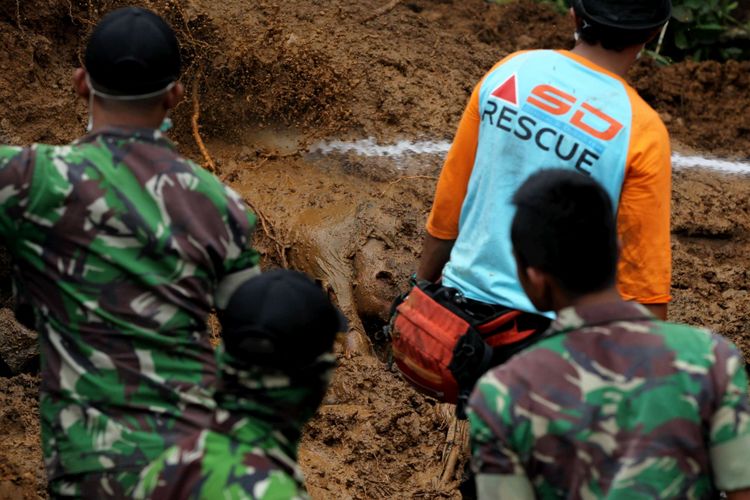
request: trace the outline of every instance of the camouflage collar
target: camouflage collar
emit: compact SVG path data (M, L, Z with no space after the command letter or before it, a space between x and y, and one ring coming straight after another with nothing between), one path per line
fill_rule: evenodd
M547 335L553 335L587 327L600 326L616 322L653 320L654 318L646 308L639 303L620 301L611 303L567 308L559 311L557 318L549 328Z
M149 142L155 143L175 150L174 144L158 129L146 128L135 128L108 126L87 134L73 143L76 144L81 144L93 142L103 136L132 141Z

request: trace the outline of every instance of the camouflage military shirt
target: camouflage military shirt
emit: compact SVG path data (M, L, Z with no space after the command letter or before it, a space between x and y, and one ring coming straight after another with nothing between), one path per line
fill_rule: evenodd
M171 448L154 461L141 475L141 480L134 492L134 498L165 498L200 499L229 498L235 500L308 499L302 475L297 465L297 448L303 425L314 414L326 390L335 358L331 355L323 355L313 368L294 377L280 372L270 373L256 367L246 367L241 361L226 354L221 354L221 381L217 399L221 407L210 429L197 432Z
M480 498L559 498L710 498L719 489L731 491L750 487L750 408L746 373L739 353L727 340L699 329L657 321L636 303L621 303L564 310L541 342L480 379L471 398L469 413L474 467Z
M109 129L89 135L69 146L35 145L29 148L0 147L0 233L14 258L14 277L22 300L31 304L40 338L42 377L40 410L45 461L51 481L104 471L140 471L151 459L196 428L205 428L213 417L216 361L207 333L207 316L226 283L256 267L258 256L248 245L255 220L239 196L200 167L179 157L170 142L155 130ZM73 486L57 492L76 494Z

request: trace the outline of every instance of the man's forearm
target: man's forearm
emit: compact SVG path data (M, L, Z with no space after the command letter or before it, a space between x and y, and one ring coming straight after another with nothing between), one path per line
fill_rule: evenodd
M427 234L425 237L419 267L417 273L417 279L426 280L432 282L438 281L441 277L444 266L448 262L455 240L445 240L439 239Z

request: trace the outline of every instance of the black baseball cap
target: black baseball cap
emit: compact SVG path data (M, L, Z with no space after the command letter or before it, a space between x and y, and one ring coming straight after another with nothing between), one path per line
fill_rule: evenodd
M310 365L321 355L331 351L337 333L347 330L347 321L318 285L303 273L289 270L272 270L250 279L241 285L232 295L226 308L219 313L225 349L231 355L244 363L277 368L284 370L292 370Z
M153 12L142 8L126 7L109 12L94 29L89 39L85 54L85 65L93 88L101 94L112 96L145 96L166 90L169 85L178 79L181 68L181 61L178 42L174 32L162 18Z
M596 25L627 30L645 30L657 28L663 25L670 19L672 10L671 0L572 0L572 5L576 13L584 19Z

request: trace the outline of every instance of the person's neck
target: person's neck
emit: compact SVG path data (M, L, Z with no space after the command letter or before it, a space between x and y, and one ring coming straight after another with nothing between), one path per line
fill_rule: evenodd
M598 66L603 68L623 78L625 78L629 70L637 59L638 54L643 47L637 46L627 48L620 52L613 51L605 49L599 45L591 45L581 41L577 43L571 52L590 61Z
M93 123L92 132L96 132L103 129L112 127L130 129L156 129L160 128L165 118L166 114L161 112L137 114L123 113L114 113L108 112L100 108L95 108L93 114Z
M555 309L557 313L564 309L572 307L574 308L585 307L622 302L624 301L615 287L611 287L601 291L590 293L575 297L560 297L556 305Z

